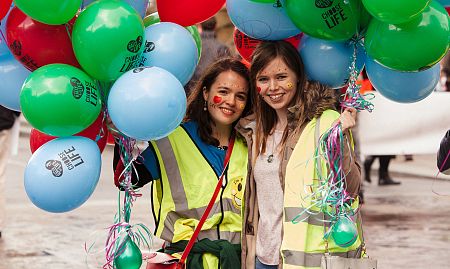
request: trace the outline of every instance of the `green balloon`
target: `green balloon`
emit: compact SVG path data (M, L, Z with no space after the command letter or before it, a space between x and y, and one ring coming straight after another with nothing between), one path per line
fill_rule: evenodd
M438 3L434 1L425 9L423 13L416 18L406 23L396 25L387 23L374 19L370 22L364 42L367 55L382 65L395 70L404 71L418 71L426 69L432 66L444 57L449 48L449 38L450 34L449 21L449 17L445 9Z
M19 0L14 0L14 2L20 10L33 19L40 22L47 24L54 25L58 25L66 23L74 17L81 5L82 1L83 0Z
M371 15L375 18L381 21L388 23L395 24L404 23L413 19L421 14L429 4L431 0L369 0L362 0L363 4Z
M94 80L81 70L72 66L64 64L51 64L42 67L31 73L24 83L20 95L20 103L23 114L30 124L35 128L40 131L53 136L69 136L77 133L85 129L95 121L101 111L102 105L97 85Z
M144 26L147 27L149 26L160 22L160 18L158 12L153 12L155 13L150 14L144 18L143 23L144 21Z
M333 226L332 228L331 235L337 245L344 248L349 247L354 244L358 236L358 234L356 226L351 220L346 217L340 217Z
M125 2L114 0L103 0L94 2L81 12L75 23L72 35L72 42L75 55L80 64L87 73L98 80L105 81L111 81L116 79L124 73L140 65L142 58L141 54L144 48L143 44L145 40L143 21L137 12Z
M126 240L125 244L123 246L119 251L122 252L119 256L114 259L114 262L115 268L120 269L139 269L142 263L142 254L140 250L136 244L127 236L125 240Z
M198 61L200 60L202 48L202 42L200 34L196 25L192 25L185 28L191 33L191 34L196 44L198 52Z
M192 25L192 26L185 27L191 34L196 44L198 52L198 62L200 59L202 48L202 42L200 34L196 25ZM160 23L160 20L158 12L154 12L144 18L144 23L145 27L147 27L156 23Z
M286 8L288 16L299 29L306 34L321 39L341 41L350 39L355 34L359 31L360 12L363 8L360 0L339 0L335 1L331 0L318 0L314 1L308 0L286 0Z

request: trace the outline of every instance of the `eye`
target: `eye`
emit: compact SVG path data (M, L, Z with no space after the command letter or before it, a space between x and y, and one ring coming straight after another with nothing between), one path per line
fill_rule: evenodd
M265 77L261 77L257 79L257 82L262 83L264 83L268 81L268 78Z
M278 75L277 78L279 80L283 80L287 78L287 75Z
M237 98L242 101L246 101L247 97L246 95L237 95Z

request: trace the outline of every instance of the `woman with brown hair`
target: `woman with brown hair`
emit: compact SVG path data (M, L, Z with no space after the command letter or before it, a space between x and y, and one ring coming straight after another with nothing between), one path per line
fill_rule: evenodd
M320 212L315 216L306 216L297 224L293 224L292 220L310 206L311 201L301 199L309 194L304 191L317 187L317 175L315 168L317 160L313 158L319 134L323 134L335 124L341 123L346 145L350 144L349 128L355 125L356 109L346 109L341 115L333 109L336 100L334 91L316 83L307 83L302 61L298 52L291 44L283 41L262 42L254 51L250 73L251 91L255 93L254 100L254 114L240 120L237 129L246 139L250 154L251 172L246 184L245 195L245 205L242 244L242 268L320 268L320 260L325 251L324 230L324 222L319 219ZM353 150L345 146L343 166L346 173L346 191L353 197L357 196L360 184L360 167L355 161ZM330 252L341 252L351 256L360 246L360 239L347 248L340 248L330 241L328 248Z
M234 126L242 115L246 115L250 108L248 69L237 60L226 58L213 63L202 76L188 99L188 105L185 121L168 136L159 140L150 142L148 147L134 163L132 182L135 187L140 187L152 181L152 208L156 226L155 235L165 241L164 252L171 254L183 252L211 198L215 190L219 177L224 173L224 181L218 197L200 232L187 260L187 268L217 268L232 269L240 267L241 235L241 210L244 186L247 175L247 147L243 138L235 134ZM120 175L124 167L119 161L118 148L116 154L116 175ZM234 143L228 165L224 165L225 156L230 143ZM119 188L121 179L116 176L116 184Z

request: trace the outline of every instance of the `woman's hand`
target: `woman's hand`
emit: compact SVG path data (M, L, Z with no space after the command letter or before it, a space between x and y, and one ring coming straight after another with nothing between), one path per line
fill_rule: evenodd
M340 124L341 122L342 127L342 131L344 132L349 129L355 126L356 124L356 118L357 110L354 108L346 108L344 112L341 115L339 119Z

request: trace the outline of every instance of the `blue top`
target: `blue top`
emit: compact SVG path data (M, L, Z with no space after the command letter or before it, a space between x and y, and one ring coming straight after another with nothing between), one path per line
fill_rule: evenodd
M220 149L215 146L207 144L203 141L201 139L198 133L198 124L193 121L189 121L180 125L185 130L192 140L197 147L206 159L212 166L217 176L221 175L223 168L223 164L226 152L226 150ZM158 165L157 157L152 144L148 144L150 145L143 151L141 155L144 159L140 158L139 159L144 165L151 174L152 179L161 179L160 171Z

